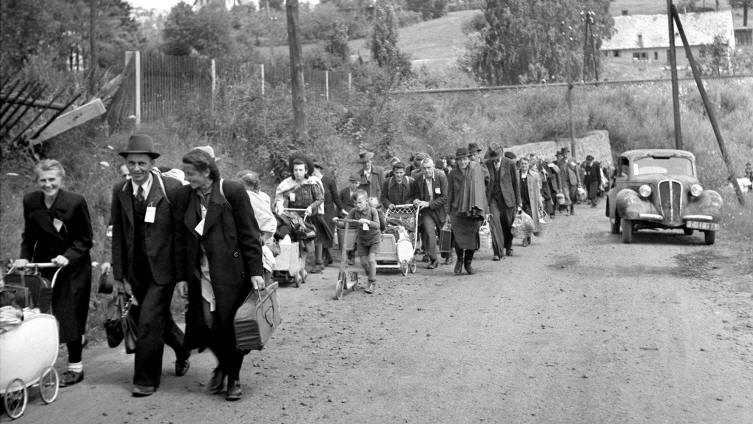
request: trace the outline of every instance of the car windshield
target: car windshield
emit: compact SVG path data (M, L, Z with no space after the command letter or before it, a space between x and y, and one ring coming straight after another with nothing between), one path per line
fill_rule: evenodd
M660 174L668 174L693 176L693 167L690 159L682 157L647 157L638 159L633 162L633 175Z

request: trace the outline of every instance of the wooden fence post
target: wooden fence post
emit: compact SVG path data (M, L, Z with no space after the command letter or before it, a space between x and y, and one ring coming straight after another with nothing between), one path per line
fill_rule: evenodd
M216 79L216 63L215 59L211 59L211 110L214 111L214 104L216 93L217 80Z
M134 65L135 87L135 125L137 130L141 124L141 81L142 77L141 62L140 51L134 51Z
M350 72L348 72L348 95L350 98L352 87L352 73Z
M328 102L330 98L329 93L329 71L327 70L325 70L325 98Z
M261 82L261 95L264 96L265 94L265 69L264 64L261 64L260 66Z

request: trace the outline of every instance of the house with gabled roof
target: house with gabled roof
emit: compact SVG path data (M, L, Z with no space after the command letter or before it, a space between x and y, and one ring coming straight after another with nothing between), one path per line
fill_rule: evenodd
M669 43L667 15L626 15L614 17L614 33L610 39L602 41L601 50L602 54L611 61L623 62L640 61L656 62L662 64L669 64ZM699 58L701 46L713 44L716 35L721 35L727 42L730 49L735 50L735 39L732 14L730 10L715 12L689 13L680 14L680 19L692 51L694 58ZM675 25L675 38L677 62L678 66L683 66L688 64L683 45L679 32Z

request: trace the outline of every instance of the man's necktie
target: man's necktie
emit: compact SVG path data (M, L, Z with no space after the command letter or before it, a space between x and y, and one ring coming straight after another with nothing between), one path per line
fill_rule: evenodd
M136 199L139 204L143 204L145 200L143 185L139 185L137 191Z

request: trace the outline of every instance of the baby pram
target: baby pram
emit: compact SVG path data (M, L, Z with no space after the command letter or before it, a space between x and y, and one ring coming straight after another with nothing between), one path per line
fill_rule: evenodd
M282 221L288 226L290 230L289 234L284 235L279 241L280 252L275 258L275 265L272 272L272 279L280 283L292 284L296 287L305 282L307 277L306 266L307 253L301 244L306 242L301 237L311 237L303 234L300 228L292 228L296 226L288 217L294 216L290 214L300 214L304 222L306 217L304 214L305 209L296 209L286 208L282 210L284 216L278 216L278 223Z
M59 387L59 375L53 366L57 358L58 348L58 324L51 312L51 297L56 278L60 269L55 273L51 282L41 277L38 269L56 267L51 263L30 263L22 270L11 269L4 279L5 283L0 289L0 356L0 394L5 412L13 419L21 417L25 411L28 400L28 387L38 386L41 400L47 405L57 398Z
M400 269L403 276L416 271L417 264L414 255L421 237L417 237L418 231L418 217L420 208L410 204L397 205L386 211L387 227L381 237L381 241L377 256L377 269Z

